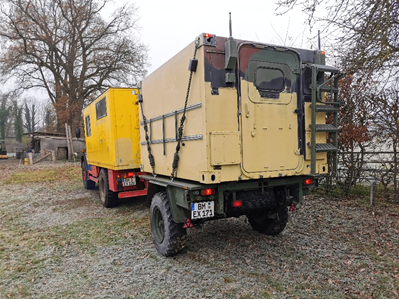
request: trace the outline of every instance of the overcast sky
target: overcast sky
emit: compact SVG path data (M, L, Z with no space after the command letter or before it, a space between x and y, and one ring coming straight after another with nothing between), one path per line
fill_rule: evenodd
M232 12L233 32L233 37L246 40L305 48L317 47L317 39L309 40L316 32L309 33L309 27L305 23L306 16L299 10L291 11L283 16L276 16L276 6L274 0L248 0L236 1L200 0L196 1L182 0L116 0L120 3L135 3L139 9L138 13L140 17L139 22L141 29L141 41L147 45L149 50L150 73L161 65L191 42L202 32L206 32L221 36L229 36L229 12Z
M216 0L200 0L196 1L184 0L114 0L118 6L124 3L135 4L138 9L140 32L140 40L148 47L149 61L148 74L156 69L194 40L199 34L206 32L220 36L229 36L229 12L232 12L232 19L233 37L245 40L304 48L317 48L317 40L314 31L310 33L309 28L305 23L306 17L299 9L289 12L282 16L277 16L275 0L232 0L228 1ZM28 93L33 95L37 99L47 100L47 96L44 92L36 90ZM3 87L12 87L11 83L7 85Z

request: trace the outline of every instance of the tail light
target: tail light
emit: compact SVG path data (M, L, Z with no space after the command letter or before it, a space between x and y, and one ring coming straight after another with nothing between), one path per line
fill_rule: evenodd
M242 200L236 200L232 202L233 207L236 208L243 206L242 205Z
M305 179L304 181L304 185L313 185L314 184L314 180L312 179Z
M212 195L216 193L216 189L203 189L205 190L201 190L201 195L204 196L208 196Z
M127 178L134 178L135 176L134 172L128 172L126 173L121 174L119 175L118 173L117 177L120 178L126 179Z

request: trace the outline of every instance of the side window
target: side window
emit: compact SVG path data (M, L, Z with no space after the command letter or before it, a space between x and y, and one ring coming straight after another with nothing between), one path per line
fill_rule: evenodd
M86 134L88 137L91 136L91 127L90 120L90 116L86 116L85 120L86 128Z
M96 116L97 120L98 120L106 116L107 114L106 103L106 99L105 97L100 100L100 101L96 103Z
M259 67L255 69L254 84L258 90L262 98L266 97L269 98L279 98L279 93L284 90L285 86L285 77L283 72L281 69L266 67Z

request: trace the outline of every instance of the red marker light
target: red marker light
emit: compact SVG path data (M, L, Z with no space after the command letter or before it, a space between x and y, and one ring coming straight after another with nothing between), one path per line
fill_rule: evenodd
M304 181L304 185L312 185L314 183L313 179L307 179Z
M325 51L321 51L321 54L324 55L325 55Z
M192 228L193 226L193 225L190 219L188 218L183 226L183 228Z
M118 175L118 177L121 177L125 179L126 178L133 178L134 176L134 172L129 172L127 173L123 173L122 175Z
M121 174L120 176L118 173L117 178L121 178Z
M205 190L201 190L201 195L204 196L208 196L214 194L215 194L215 189L203 189Z
M233 207L238 208L236 207L241 207L242 205L242 200L237 200L232 202L233 206Z
M211 38L214 36L210 35L212 34L206 33L204 34L205 38Z

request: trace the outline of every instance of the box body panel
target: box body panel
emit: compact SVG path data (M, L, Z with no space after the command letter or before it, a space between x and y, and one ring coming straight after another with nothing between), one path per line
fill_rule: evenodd
M148 122L148 134L151 141L151 149L155 159L155 173L170 176L172 172L173 157L176 150L177 127L179 127L185 102L190 72L188 70L189 62L194 53L194 43L192 43L141 82L141 93L143 97L143 110ZM184 125L183 140L180 153L179 166L177 176L191 179L198 180L198 169L203 169L207 164L207 154L205 150L207 143L205 133L206 124L204 123L205 113L203 97L204 92L203 71L203 64L199 63L192 79L189 99L187 104L186 121ZM140 130L141 144L143 154L142 165L146 172L152 172L148 157L147 146L145 142L146 133L141 122ZM197 59L203 62L203 54L200 48L197 52ZM140 112L140 121L144 121Z
M140 154L139 119L138 103L137 102L138 89L126 88L110 88L92 103L84 109L85 130L87 159L89 164L114 170L132 169L139 168L141 158Z
M200 36L200 45L197 51L198 67L192 78L182 142L176 177L208 184L244 180L296 176L310 174L310 161L305 159L309 154L303 146L306 137L305 122L309 120L308 103L304 102L301 92L301 67L304 62L301 57L312 58L313 51L289 49L283 50L250 42L237 41L238 58L234 69L225 69L225 43L228 38L218 37L213 45L207 44ZM190 74L188 69L190 60L193 56L195 46L194 42L142 81L140 92L143 96L144 113L148 121L150 146L155 162L155 174L171 176L173 159L176 149L177 130L180 125ZM142 157L142 171L153 172L149 162L142 115L140 114L141 125L140 129ZM317 169L327 162L326 154L318 154ZM318 119L321 123L326 121Z

